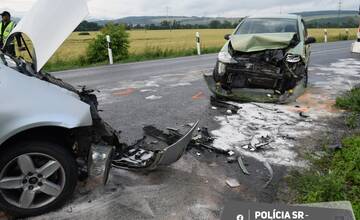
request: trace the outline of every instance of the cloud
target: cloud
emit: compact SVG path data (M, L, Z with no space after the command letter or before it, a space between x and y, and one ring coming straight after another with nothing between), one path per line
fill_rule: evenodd
M303 11L326 10L337 10L339 0L316 0L318 1L308 0L297 1L289 0L235 0L231 1L227 0L216 1L212 0L131 0L89 0L90 16L98 18L116 18L128 16L140 16L163 15L167 15L167 6L169 15L202 16L214 16L237 17L260 13L286 13ZM30 9L35 0L1 0L0 8L9 10L14 14L20 16L25 12ZM348 0L343 1L342 8L345 10L357 10L359 5L359 0Z

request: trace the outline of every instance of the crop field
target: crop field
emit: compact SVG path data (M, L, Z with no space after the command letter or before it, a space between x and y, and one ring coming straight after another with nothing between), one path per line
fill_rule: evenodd
M225 43L224 36L225 34L232 33L233 29L207 29L197 30L191 29L193 30L141 30L129 31L130 37L130 53L138 55L144 54L148 50L158 49L163 50L169 49L175 51L180 51L195 48L195 33L200 31L202 43L201 43L203 48L220 48ZM52 59L52 61L61 60L71 60L85 54L87 46L91 40L95 38L98 32L90 32L89 35L81 35L77 32L74 32L66 41L56 53ZM345 29L328 29L329 41L343 40L346 39L346 33ZM324 29L309 29L309 35L317 38L318 42L322 42L324 38ZM350 39L355 39L357 29L349 29L349 33Z

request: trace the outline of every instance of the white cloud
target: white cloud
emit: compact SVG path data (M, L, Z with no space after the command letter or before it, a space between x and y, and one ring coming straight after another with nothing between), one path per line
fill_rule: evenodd
M224 0L219 1L209 0L128 0L90 0L89 5L91 17L104 18L118 18L128 16L137 16L166 15L166 7L169 7L169 15L201 16L214 16L239 17L257 13L277 13L281 11L284 13L304 11L325 10L336 10L338 7L338 0L320 0L316 1L310 0L295 1L291 0L234 0L232 1ZM0 8L8 10L17 16L21 16L25 12L30 9L35 0L0 0ZM347 0L343 2L343 10L358 10L359 0Z

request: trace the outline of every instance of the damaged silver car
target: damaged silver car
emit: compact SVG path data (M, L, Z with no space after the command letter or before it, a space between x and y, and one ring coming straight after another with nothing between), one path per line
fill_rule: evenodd
M0 209L14 216L21 217L38 215L60 207L72 196L78 180L92 177L101 178L106 183L110 167L138 170L153 170L160 166L170 165L180 159L191 139L197 123L189 130L185 136L178 136L168 141L161 146L151 146L145 138L141 140L141 144L131 146L121 143L118 132L102 120L98 112L98 102L93 90L83 87L78 89L43 71L42 68L62 43L88 14L87 2L83 0L38 0L30 12L21 20L10 36L21 35L22 40L25 44L31 58L31 63L20 57L13 57L0 50ZM33 47L28 47L26 39L30 39ZM153 133L150 138L157 137ZM152 144L160 142L151 141Z
M238 101L278 102L282 103L293 101L307 87L308 79L308 68L310 57L310 44L316 42L315 38L308 36L307 30L304 21L300 16L294 15L278 15L274 16L259 16L247 17L241 22L232 35L225 35L227 42L219 54L217 63L213 73L205 75L205 79L211 91L218 97Z

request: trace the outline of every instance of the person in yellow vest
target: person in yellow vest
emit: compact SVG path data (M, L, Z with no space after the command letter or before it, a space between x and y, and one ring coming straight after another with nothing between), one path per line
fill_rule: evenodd
M5 44L13 29L15 28L16 24L11 19L11 15L9 12L5 11L1 14L2 20L0 24L0 47L4 52L14 56L16 55L15 48L14 40L7 42L6 46ZM20 49L23 50L20 38L19 36L16 36L16 40Z

